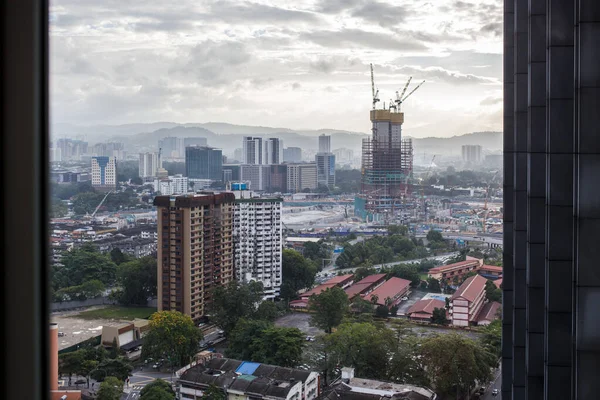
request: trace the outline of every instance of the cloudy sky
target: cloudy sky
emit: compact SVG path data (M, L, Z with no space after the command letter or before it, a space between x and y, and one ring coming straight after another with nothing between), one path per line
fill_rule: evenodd
M501 0L431 0L370 1L366 0L223 1L201 0L53 0L51 4L51 121L78 124L114 124L165 121L182 122L222 122L302 129L332 128L368 132L371 97L369 63L374 65L376 86L380 89L380 98L387 103L412 75L414 84L426 79L425 84L404 103L406 133L413 136L448 136L474 131L501 129L502 23Z

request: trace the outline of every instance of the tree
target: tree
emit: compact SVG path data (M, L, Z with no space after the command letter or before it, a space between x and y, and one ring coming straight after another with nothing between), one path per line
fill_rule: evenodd
M290 328L276 327L271 323L267 321L241 319L228 337L229 346L226 352L228 357L272 364L289 367L296 366L301 361L304 344L304 336L302 332L296 328Z
M445 242L441 232L432 229L430 230L429 230L426 237L428 241L428 242L432 243L437 242Z
M357 268L354 272L354 281L357 282L363 279L368 276L373 275L378 273L378 272L375 268L363 267L359 267L361 268Z
M261 320L269 321L271 322L275 320L279 314L279 310L276 304L272 301L263 301L259 306L254 316L256 319Z
M441 293L441 286L439 280L436 279L432 277L431 277L427 279L428 292L439 293Z
M234 329L238 321L243 318L250 318L256 313L263 296L263 285L259 282L241 283L237 281L232 281L226 286L220 286L215 289L213 294L212 313L212 321L228 334Z
M378 305L375 311L375 315L378 317L383 318L387 318L389 315L389 310L387 306L383 305Z
M203 400L226 400L226 395L223 390L220 389L220 388L213 384L211 384L204 392L201 398Z
M306 258L311 260L316 266L319 271L322 267L324 259L329 259L331 255L332 250L330 246L326 244L322 239L318 242L308 242L304 244L303 249L302 255Z
M483 334L480 339L482 344L489 352L493 354L500 358L501 352L502 326L501 320L495 320L487 326L483 327L482 332Z
M388 225L387 230L389 235L399 235L406 236L408 233L408 227L404 225Z
M373 313L373 309L374 305L370 302L359 296L357 296L356 300L354 300L352 304L352 308L355 312L360 313L369 313L369 314Z
M496 287L496 286L492 280L487 280L485 285L486 297L488 301L491 301L502 302L502 290Z
M116 266L110 259L108 255L100 253L92 244L87 243L80 247L64 253L61 262L63 266L54 265L52 272L52 287L56 290L69 287L81 285L85 282L95 280L102 282L105 285L110 285L115 282L116 274Z
M126 358L122 357L118 357L114 359L109 358L105 359L97 365L97 368L90 372L90 376L94 379L98 381L102 381L106 376L112 376L124 381L131 375L133 368L130 363Z
M282 283L280 292L280 296L287 301L295 299L299 290L312 287L314 283L315 277L317 270L316 266L296 251L288 249L283 249L282 266Z
M140 400L175 400L175 393L172 389L171 384L161 379L156 379L148 384L144 386L140 392Z
M462 335L454 333L449 333L424 339L419 351L425 370L437 392L441 394L459 397L468 395L475 383L484 384L491 379L491 368L495 366L495 356L488 351L479 343Z
M411 286L415 287L418 286L421 281L419 271L417 266L404 264L400 264L398 265L394 265L391 270L389 274L390 277L396 277L412 281L411 282Z
M446 312L445 308L434 308L433 312L432 313L431 322L436 324L443 325L447 325L449 321L446 316Z
M108 376L101 384L96 398L99 400L119 400L123 391L123 382L113 376Z
M345 291L338 286L334 286L325 290L319 294L313 294L309 300L309 310L313 313L311 317L311 325L318 327L331 334L333 328L339 325L342 321L348 310L349 301Z
M119 294L119 303L126 305L146 305L149 298L156 296L157 290L157 267L155 258L149 256L122 263L117 267L117 275L121 290Z
M109 358L114 359L116 359L119 355L119 348L116 337L114 337L113 340L111 348L109 354Z
M113 248L110 253L110 257L111 259L117 266L125 262L130 261L133 259L128 255L127 254L122 252L119 248Z
M153 314L150 319L149 326L149 331L146 333L142 350L144 359L150 357L157 359L164 358L165 355L170 356L171 366L181 366L186 365L189 361L198 351L200 342L203 336L201 332L195 325L191 317L175 311L160 311Z

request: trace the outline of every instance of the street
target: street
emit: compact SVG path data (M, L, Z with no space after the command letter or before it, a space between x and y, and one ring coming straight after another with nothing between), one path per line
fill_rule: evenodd
M492 382L488 386L484 394L481 398L483 400L501 400L501 384L502 380L501 375L501 364L500 367L495 371L495 375ZM498 389L499 393L495 398L492 394L493 389Z

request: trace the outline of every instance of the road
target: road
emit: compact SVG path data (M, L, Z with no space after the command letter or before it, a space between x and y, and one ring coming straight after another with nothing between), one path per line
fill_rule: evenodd
M501 365L495 372L494 379L489 385L485 393L481 398L483 400L501 400L501 385L502 381L501 374ZM498 389L499 393L496 397L492 396L493 389Z
M124 393L121 398L121 400L138 400L140 396L140 392L146 384L151 382L156 379L162 379L170 382L172 376L169 372L165 372L143 371L139 370L133 372L133 375L129 378L130 380L129 384L124 386Z

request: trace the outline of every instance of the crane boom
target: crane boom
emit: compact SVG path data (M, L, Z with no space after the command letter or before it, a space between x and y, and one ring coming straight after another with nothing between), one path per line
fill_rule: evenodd
M408 94L403 98L400 100L403 102L419 88L420 88L425 81L425 80L419 84Z
M399 101L402 101L402 98L406 92L410 83L412 79L412 76L410 76L402 91L402 92L398 98Z
M376 104L379 100L378 96L379 90L375 91L374 76L373 65L371 62L370 67L371 77L372 97L372 107L374 111L376 107Z
M110 192L107 192L103 199L101 201L98 205L94 211L91 215L92 219L93 218L104 202L108 196L108 195L112 193L112 191L108 191Z

